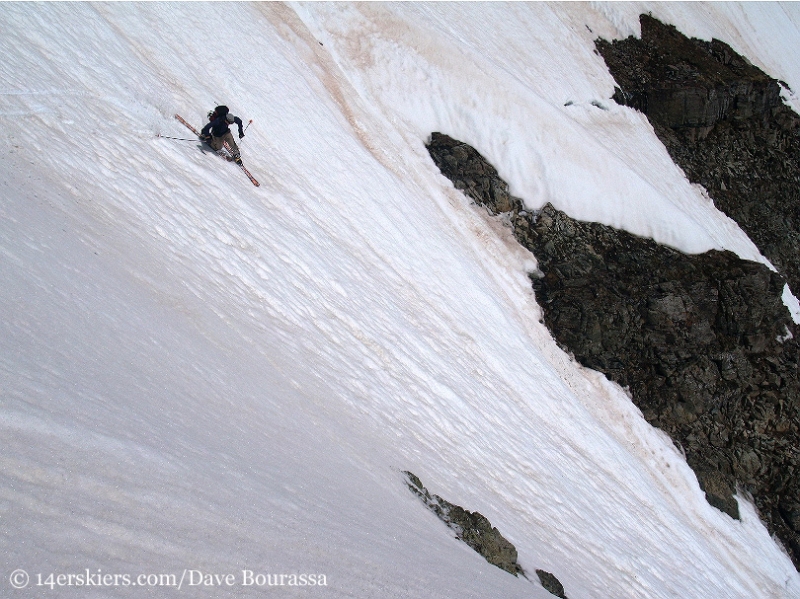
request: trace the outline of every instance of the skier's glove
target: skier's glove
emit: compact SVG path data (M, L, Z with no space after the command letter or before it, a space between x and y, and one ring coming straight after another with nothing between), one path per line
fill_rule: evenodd
M207 142L211 140L211 135L200 135L201 142L202 141Z
M245 134L242 132L240 132L239 135L239 139L240 139L244 138Z

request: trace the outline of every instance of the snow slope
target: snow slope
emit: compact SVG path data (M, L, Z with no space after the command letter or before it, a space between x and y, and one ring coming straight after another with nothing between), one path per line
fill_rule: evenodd
M0 18L0 119L5 143L0 162L0 328L0 588L10 596L165 596L178 590L135 586L43 586L49 573L175 574L186 596L257 596L266 592L333 597L549 597L539 584L502 573L460 542L404 488L400 471L408 468L445 499L486 515L517 547L523 568L556 573L570 597L800 597L800 577L745 501L739 523L707 505L691 471L666 436L648 426L623 391L559 352L542 323L526 274L536 266L503 225L475 208L438 173L423 145L431 131L442 131L476 146L531 208L549 201L576 217L612 224L692 252L721 246L762 261L751 241L675 168L642 116L609 102L614 83L591 44L596 35L615 37L637 32L637 14L646 8L692 35L717 35L798 90L797 43L800 12L791 5L477 4L6 4ZM189 132L172 118L176 112L199 125L217 102L252 123L242 147L244 161L263 184L255 189L235 167L200 152L192 142L157 139L156 133L185 138ZM277 589L243 584L243 572L325 574L327 586ZM235 584L214 589L192 583L197 572L234 575ZM25 591L11 587L13 571L24 568L30 578Z

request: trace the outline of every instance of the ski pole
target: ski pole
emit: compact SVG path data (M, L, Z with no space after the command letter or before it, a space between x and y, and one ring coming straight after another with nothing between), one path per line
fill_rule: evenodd
M167 136L159 134L157 134L156 138L162 138L174 140L185 141L199 141L198 139L194 139L180 138Z
M250 119L247 125L244 129L243 132L243 137L244 135L244 134L252 123L253 121L254 120ZM243 139L240 139L239 146L243 145Z

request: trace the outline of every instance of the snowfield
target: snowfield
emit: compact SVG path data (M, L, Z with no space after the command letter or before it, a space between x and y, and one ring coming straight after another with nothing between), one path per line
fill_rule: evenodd
M556 574L570 598L800 598L800 576L743 497L739 522L708 506L693 473L666 435L648 426L623 390L559 351L543 324L527 276L537 265L501 222L475 207L438 172L423 144L438 130L471 144L488 158L532 210L549 202L573 216L623 228L692 253L725 247L748 259L766 262L749 239L673 164L643 116L610 101L614 83L592 41L638 34L638 14L648 11L691 36L720 38L796 91L800 89L800 8L793 4L441 3L428 4L8 3L0 15L0 119L4 141L0 169L0 593L9 597L254 597L276 592L289 597L551 598L535 577L537 567ZM486 516L515 546L531 582L495 568L461 542L405 488L401 470L413 470L434 494ZM254 188L236 167L198 150L196 143L155 137L191 137L174 113L200 126L218 102L251 124L242 145L243 161L262 184ZM275 587L255 584L269 574L322 575L325 584Z

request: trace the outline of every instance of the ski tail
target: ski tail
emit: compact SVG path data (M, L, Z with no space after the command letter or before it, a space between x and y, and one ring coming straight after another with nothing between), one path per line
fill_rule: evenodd
M200 134L195 127L188 122L179 115L175 114L175 119L182 123L184 125L189 129L196 135L200 138Z
M260 186L260 184L247 169L242 163L240 156L234 158L235 154L234 152L227 142L223 144L225 149L231 157L229 160L233 162L239 166L252 183L256 186Z
M261 185L260 184L253 176L244 166L243 164L238 164L238 165L248 178L254 186L258 187Z

